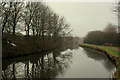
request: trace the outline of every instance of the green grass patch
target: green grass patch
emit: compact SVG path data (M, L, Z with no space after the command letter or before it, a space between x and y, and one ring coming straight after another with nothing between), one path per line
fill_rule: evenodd
M86 46L94 48L98 48L98 49L106 51L110 56L119 57L118 54L120 54L120 52L118 52L118 48L120 47L108 46L104 46L100 45L102 46L98 45L96 45L90 44L82 43L78 45L85 46Z

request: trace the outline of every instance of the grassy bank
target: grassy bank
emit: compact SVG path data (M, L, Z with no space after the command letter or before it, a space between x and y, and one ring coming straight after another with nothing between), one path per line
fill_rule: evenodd
M31 54L36 54L46 51L52 50L56 48L61 47L64 45L73 44L73 38L71 37L66 37L66 41L64 41L64 37L55 38L53 37L48 36L44 36L44 40L41 36L28 36L30 37L23 35L14 35L14 36L11 34L3 34L2 37L2 59L14 58L15 57L25 56Z
M102 46L98 45L89 44L88 44L83 43L79 44L79 46L89 48L102 52L104 52L105 55L113 61L116 65L117 70L116 71L114 74L115 79L116 78L119 78L120 80L120 55L119 57L120 53L120 50L119 52L120 48L120 47L108 46L103 46L101 45Z
M30 36L29 37L17 35L13 36L10 34L8 35L3 35L2 38L2 56L3 60L5 58L10 58L22 56L31 54L35 54L41 52L53 49L57 47L58 46L58 42L52 41L54 40L50 39L49 40L45 38L45 40L43 40L39 37L35 36L36 37Z
M10 45L11 44L6 43L5 44L3 40L2 51L2 58L4 59L8 58L12 58L16 57L25 56L31 54L38 54L38 53L51 50L57 47L57 43L55 43L51 41L46 41L48 42L44 41L46 42L40 41L39 40L39 45L37 45L30 42L32 41L29 41L23 44L20 44L16 46L15 47Z

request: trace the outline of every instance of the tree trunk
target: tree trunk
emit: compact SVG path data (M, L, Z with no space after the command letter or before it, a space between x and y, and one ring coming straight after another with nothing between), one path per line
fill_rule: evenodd
M42 20L42 40L44 40L44 20Z
M35 30L33 28L33 37L35 34Z
M29 24L27 27L27 35L29 38Z

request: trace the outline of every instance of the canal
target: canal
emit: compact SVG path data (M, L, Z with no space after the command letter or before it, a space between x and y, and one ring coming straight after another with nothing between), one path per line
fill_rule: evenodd
M3 78L7 79L8 78L111 78L111 77L115 70L115 65L106 57L97 52L87 49L79 47L72 48L68 48L64 47L62 49L60 48L47 52L37 54L33 54L28 56L20 57L12 59L6 59L2 61L2 74Z

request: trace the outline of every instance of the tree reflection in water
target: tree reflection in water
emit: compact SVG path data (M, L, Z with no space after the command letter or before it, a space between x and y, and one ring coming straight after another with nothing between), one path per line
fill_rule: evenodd
M3 79L14 78L14 79L17 78L32 78L30 79L35 78L55 78L59 76L62 76L69 67L69 65L71 61L70 61L72 57L72 52L68 50L64 52L62 52L61 48L60 50L56 50L51 52L52 53L44 53L37 55L33 55L25 57L18 58L8 61L3 60L3 69L2 73Z

